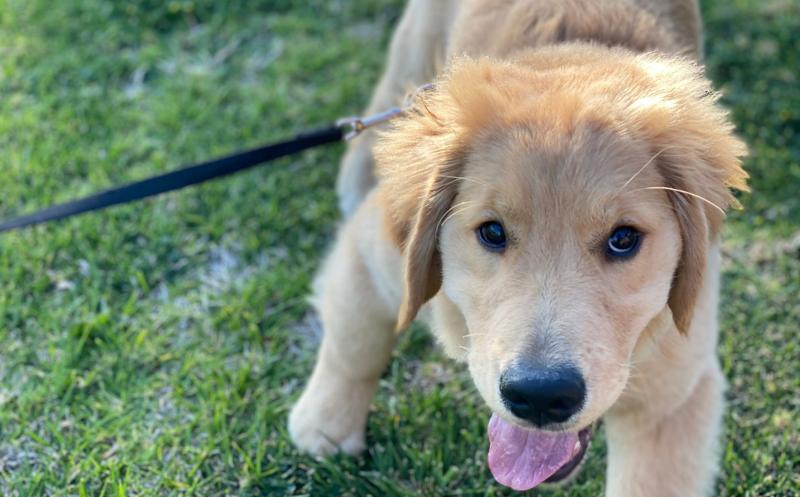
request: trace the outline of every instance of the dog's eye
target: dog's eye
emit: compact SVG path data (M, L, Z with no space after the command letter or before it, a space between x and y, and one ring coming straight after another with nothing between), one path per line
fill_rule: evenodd
M490 250L495 251L502 251L505 249L507 241L505 232L503 227L498 221L489 221L480 225L476 231L480 243Z
M631 257L636 254L640 245L641 237L641 233L634 228L629 226L623 226L617 228L612 232L607 241L607 255L612 258L623 259Z

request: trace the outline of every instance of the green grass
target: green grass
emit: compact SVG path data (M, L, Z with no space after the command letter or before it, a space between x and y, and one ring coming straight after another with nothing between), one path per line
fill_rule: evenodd
M141 203L0 237L0 494L14 496L66 495L145 496L194 495L513 495L492 482L485 463L487 411L462 367L444 359L424 330L407 333L380 388L369 423L369 454L320 462L298 454L287 439L284 419L312 365L316 328L305 301L310 279L336 227L337 213L332 186L342 147L334 145L228 179ZM216 2L212 0L139 1L63 0L0 0L0 215L9 216L115 184L288 135L297 130L360 110L380 70L391 27L401 13L401 0ZM800 496L800 301L800 6L794 0L721 0L705 4L709 73L721 89L753 154L747 161L754 192L741 198L747 210L733 214L727 229L720 352L730 385L722 472L717 489L722 496ZM604 447L600 433L585 470L568 495L597 496L603 488Z

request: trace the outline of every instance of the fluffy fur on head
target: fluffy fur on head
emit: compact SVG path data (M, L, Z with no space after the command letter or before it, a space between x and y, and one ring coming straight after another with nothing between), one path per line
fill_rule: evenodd
M668 301L677 327L685 333L689 328L705 262L706 247L716 234L725 210L736 202L728 189L746 190L746 175L739 160L747 152L744 143L735 136L726 111L717 105L718 96L696 63L655 54L636 54L624 49L576 43L521 52L508 61L464 57L454 60L447 71L435 82L435 89L421 97L413 110L381 137L375 155L389 217L389 228L397 244L403 248L405 260L405 294L397 325L403 328L413 319L420 307L440 289L442 276L436 234L451 207L461 182L470 180L462 177L463 163L477 137L497 131L534 126L549 130L554 141L583 125L647 142L663 182L651 188L667 189L681 230L682 254Z

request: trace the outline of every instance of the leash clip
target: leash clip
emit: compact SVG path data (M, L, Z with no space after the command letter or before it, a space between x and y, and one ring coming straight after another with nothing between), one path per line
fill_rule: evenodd
M429 83L421 86L407 96L402 107L392 107L385 111L365 117L352 116L338 119L335 126L346 129L342 140L348 141L356 137L369 128L386 122L404 113L411 108L414 102L419 94L433 88L433 84Z
M405 109L398 107L393 107L385 111L365 117L359 117L355 116L343 118L336 121L336 126L342 128L346 129L343 138L346 142L356 137L368 128L385 122L405 112Z

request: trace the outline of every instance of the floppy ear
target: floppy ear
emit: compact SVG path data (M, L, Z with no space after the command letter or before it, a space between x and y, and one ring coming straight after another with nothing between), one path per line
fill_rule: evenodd
M376 152L376 158L381 175L383 200L386 208L386 222L394 242L401 248L404 258L404 294L397 321L398 331L408 326L424 303L433 297L441 287L441 259L438 247L438 230L457 193L458 181L462 168L463 151L460 127L445 117L436 115L425 105L401 120L390 130L381 136ZM445 103L439 94L432 98L439 108Z
M671 203L680 229L682 249L679 262L674 275L668 302L676 326L682 334L688 333L705 271L707 253L709 244L721 221L722 215L718 212L711 213L711 220L703 201L681 192L694 190L682 177L669 177L670 171L662 173L665 177L666 187L680 191L666 191Z
M668 302L677 328L684 334L689 330L706 267L707 250L715 242L727 208L739 205L729 189L748 190L746 180L748 176L741 166L741 158L747 154L746 145L734 135L734 129L727 112L717 104L719 94L714 92L699 67L684 63L677 63L659 79L661 86L659 95L638 101L633 105L636 122L651 142L653 151L659 154L657 165L679 226L682 245L680 261L674 275Z
M415 317L422 305L438 293L442 282L441 258L438 246L438 236L439 227L450 208L457 193L457 177L461 170L460 154L456 154L453 159L437 166L433 172L428 189L423 196L418 209L404 249L404 278L405 290L397 321L397 330L407 327Z
M708 249L716 240L727 209L738 204L728 188L747 189L745 180L747 176L741 167L739 157L745 154L746 148L742 142L732 134L732 127L727 121L717 122L710 120L702 127L695 128L687 123L676 132L692 135L689 140L677 140L672 142L673 149L662 155L658 164L680 230L682 246L680 260L674 275L668 301L677 329L684 334L688 333L705 272ZM665 143L665 149L671 146Z
M437 236L440 227L457 194L467 149L475 133L492 119L494 105L490 87L484 83L492 77L487 63L469 65L469 59L465 58L452 64L449 71L435 83L435 87L418 98L413 109L393 123L393 127L380 136L375 152L377 169L380 177L379 191L386 211L386 223L393 240L403 250L405 290L397 322L397 329L403 329L414 319L421 306L439 291L442 281L442 272Z

